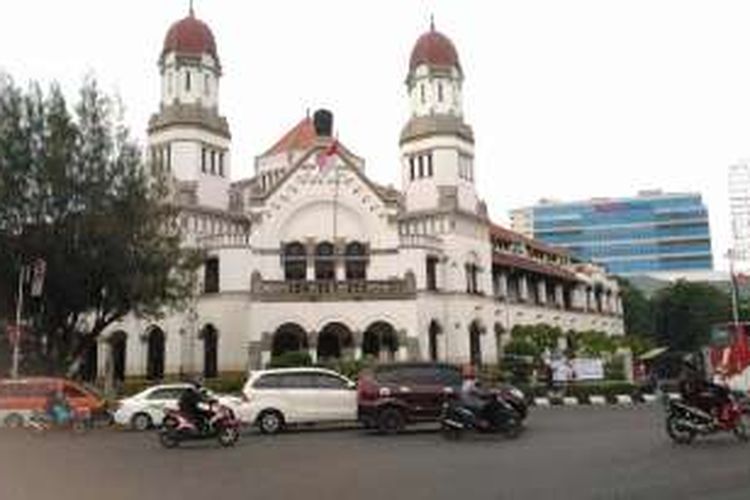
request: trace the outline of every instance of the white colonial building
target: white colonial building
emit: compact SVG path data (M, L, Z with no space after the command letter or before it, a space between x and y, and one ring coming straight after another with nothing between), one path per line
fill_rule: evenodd
M156 322L129 318L111 327L99 347L99 374L144 375L157 379L168 373L204 372L205 376L263 366L275 355L294 350L307 350L314 360L374 356L383 359L430 359L495 364L513 325L545 322L569 330L601 330L615 336L624 332L618 285L595 266L572 263L567 254L492 224L475 185L474 136L462 113L463 70L452 41L432 27L416 41L409 63L405 89L412 109L401 132L399 162L394 162L394 175L401 174L401 190L379 185L368 179L363 159L332 137L333 116L324 109L304 118L257 159L253 178L232 181L231 137L229 124L220 112L221 63L211 29L192 14L170 27L159 60L162 102L148 124L149 155L152 166L171 172L186 245L204 248L209 255L201 272L200 292L191 308Z

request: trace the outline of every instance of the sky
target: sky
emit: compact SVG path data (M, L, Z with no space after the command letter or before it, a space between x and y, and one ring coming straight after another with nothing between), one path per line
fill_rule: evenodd
M332 111L340 140L365 160L367 173L378 183L400 185L398 136L409 115L404 82L412 47L434 14L436 28L454 41L464 72L464 119L474 127L476 183L494 221L508 225L508 210L549 198L564 200L628 196L647 189L701 192L710 211L715 267L726 269L725 253L730 244L727 166L750 157L750 2L726 0L491 0L356 0L275 0L271 2L239 2L235 0L195 0L195 15L209 24L214 34L224 71L219 110L229 119L232 135L233 179L252 176L254 159L310 111L324 106ZM188 0L0 0L0 67L18 82L57 80L72 98L86 75L93 73L107 91L119 93L126 107L126 121L143 144L148 116L158 109L159 91L157 60L169 25L188 14Z

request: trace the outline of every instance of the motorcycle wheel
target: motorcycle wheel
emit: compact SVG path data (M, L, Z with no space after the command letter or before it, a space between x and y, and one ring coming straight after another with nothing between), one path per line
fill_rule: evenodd
M742 413L739 417L737 424L733 430L734 435L739 441L746 442L750 441L750 415L746 413Z
M219 432L217 438L219 442L222 447L231 447L235 445L239 439L239 431L234 427L223 427Z
M443 424L441 429L443 437L448 440L452 441L456 441L461 439L462 435L462 430L451 425Z
M519 437L522 431L522 424L520 420L516 418L510 418L506 424L505 436L510 439L514 439Z
M175 448L179 445L179 439L176 434L176 433L168 429L159 432L159 439L160 443L163 447L168 449Z
M669 437L677 444L689 444L695 439L695 431L685 428L680 425L679 418L675 416L668 416L666 423L666 427Z
M74 433L79 434L84 434L90 429L91 425L88 419L83 419L75 418L72 423L72 429Z

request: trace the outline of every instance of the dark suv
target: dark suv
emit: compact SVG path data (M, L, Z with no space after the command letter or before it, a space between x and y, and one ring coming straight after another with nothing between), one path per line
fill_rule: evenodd
M367 428L375 428L384 433L397 433L410 423L439 421L445 399L456 397L461 389L463 379L460 367L446 363L422 362L420 363L398 363L378 365L361 373L358 382L358 419ZM507 386L499 390L519 412L524 419L526 415L526 405L522 394L517 389Z

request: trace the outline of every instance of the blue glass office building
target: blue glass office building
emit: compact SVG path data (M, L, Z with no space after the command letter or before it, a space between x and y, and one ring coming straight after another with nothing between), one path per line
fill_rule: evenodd
M674 272L679 271L711 270L713 266L708 211L698 193L670 194L655 192L644 192L633 198L600 199L578 202L543 202L535 206L514 211L512 217L514 229L545 242L568 249L574 257L604 265L612 274L643 274L664 271Z

